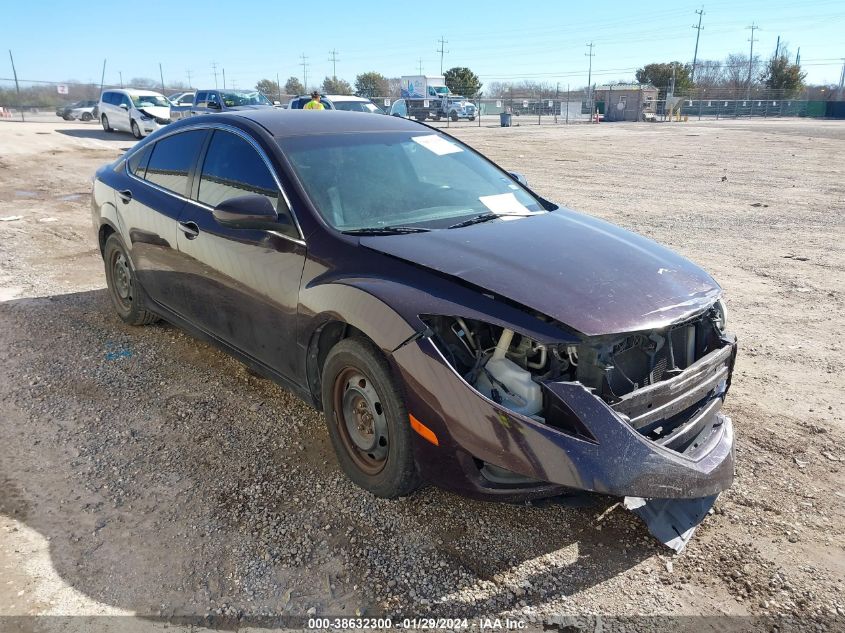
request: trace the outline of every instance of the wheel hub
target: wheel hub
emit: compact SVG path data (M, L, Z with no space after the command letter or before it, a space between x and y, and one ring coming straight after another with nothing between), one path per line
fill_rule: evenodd
M378 394L369 380L361 374L355 373L347 376L343 386L342 407L343 423L348 436L355 448L374 461L380 461L386 458L388 450L387 424Z
M115 289L119 297L123 300L128 300L131 296L131 274L125 256L121 253L115 258L114 269L114 277Z

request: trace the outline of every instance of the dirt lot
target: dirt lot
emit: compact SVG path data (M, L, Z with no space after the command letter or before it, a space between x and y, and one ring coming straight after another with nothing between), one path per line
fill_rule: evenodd
M101 261L91 232L89 192L91 174L134 142L128 135L105 134L94 125L64 122L0 124L0 221L0 242L0 615L134 614L155 629L173 615L388 614L523 618L533 628L563 626L565 616L707 615L784 616L824 631L845 628L845 422L845 343L845 125L838 122L770 121L495 128L462 126L451 131L505 166L523 172L538 192L565 205L602 217L667 244L708 269L725 286L731 328L742 346L726 412L734 418L738 440L738 477L679 557L653 541L639 520L602 497L515 505L474 502L429 487L401 501L380 501L349 484L337 466L320 416L305 404L223 354L168 325L133 328L121 323L108 304ZM61 621L91 631L110 619ZM639 619L624 626L659 629L667 621ZM1 620L26 630L47 621Z

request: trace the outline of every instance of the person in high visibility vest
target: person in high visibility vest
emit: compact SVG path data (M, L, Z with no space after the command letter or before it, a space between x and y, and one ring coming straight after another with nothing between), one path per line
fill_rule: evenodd
M314 91L311 95L311 100L303 106L303 109L308 110L322 110L326 109L320 100L320 96L318 91Z

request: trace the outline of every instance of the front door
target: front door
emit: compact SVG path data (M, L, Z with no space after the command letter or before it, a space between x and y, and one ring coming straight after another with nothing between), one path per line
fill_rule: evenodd
M298 302L298 293L306 252L305 247L282 199L278 184L259 149L242 135L230 131L214 130L203 163L198 168L191 200L186 205L180 218L181 230L177 238L184 274L181 289L184 315L204 330L289 378L293 378L296 344L295 322ZM225 200L247 194L259 194L267 196L280 212L279 230L232 229L219 225L212 216L212 209Z

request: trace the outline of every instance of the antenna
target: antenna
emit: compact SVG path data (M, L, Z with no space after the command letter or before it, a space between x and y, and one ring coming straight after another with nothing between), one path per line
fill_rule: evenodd
M698 25L693 25L692 28L697 29L696 41L692 68L691 75L691 81L694 82L696 66L697 62L697 55L699 43L700 33L703 28L701 25L703 15L705 14L703 8L694 12L699 15Z

